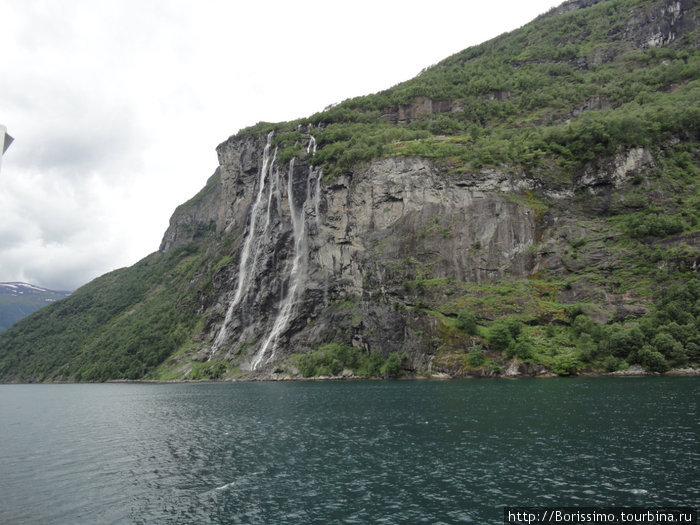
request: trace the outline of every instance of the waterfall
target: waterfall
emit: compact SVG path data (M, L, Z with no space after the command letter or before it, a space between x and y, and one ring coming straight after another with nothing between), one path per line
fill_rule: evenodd
M314 200L314 211L316 226L320 227L321 223L320 210L320 200L321 186L322 172L319 168L316 182Z
M316 140L311 134L309 143L307 147L307 153L309 153L312 149L315 155L317 148Z
M263 153L262 165L259 176L257 194L249 215L249 226L241 252L239 266L237 287L233 298L230 303L223 323L216 337L211 349L209 360L218 352L220 346L226 338L228 325L235 310L244 295L250 287L251 280L249 275L255 267L262 243L266 240L264 235L259 235L257 229L258 219L262 213L266 212L266 219L265 230L268 230L270 220L269 211L271 203L270 201L273 189L271 183L266 210L262 210L263 197L265 188L265 181L272 168L276 168L277 150L276 148L270 161L270 153L273 131L267 135L267 141ZM275 180L279 181L278 172Z
M270 155L273 133L269 132L263 153L262 166L258 178L257 195L249 211L248 227L241 251L236 289L210 351L209 360L217 353L228 337L232 317L239 312L246 297L251 295L250 291L260 282L259 278L271 251L271 247L284 238L290 227L273 220L275 199L277 217L283 219L280 169L277 164L277 149ZM294 182L295 158L289 162L286 184L286 198L289 208L293 249L276 278L280 280L282 292L270 330L264 337L260 346L250 362L250 369L255 370L264 363L274 359L278 339L288 327L294 316L295 308L305 289L309 262L308 220L314 216L317 225L320 224L319 205L321 190L321 170L310 165L306 181L304 194L295 193ZM316 152L316 140L310 135L307 153Z
M313 200L313 205L315 221L318 228L320 225L320 201L321 183L322 173L320 169L317 172L315 188L315 194ZM312 151L314 155L317 150L317 144L315 139L311 134L309 144L307 147L307 154ZM309 177L309 185L312 177L312 170L310 170ZM307 191L307 199L310 192L310 187Z
M315 210L317 223L319 220L318 213L320 197L320 186L321 170L310 166L306 182L305 198L301 208L297 209L294 196L294 158L291 158L289 166L287 180L287 195L292 225L294 252L292 264L289 276L289 285L276 318L270 331L263 343L251 362L251 370L255 370L260 364L274 359L277 341L290 322L298 299L304 291L308 269L308 259L309 251L308 240L307 217L311 214L310 210ZM307 151L316 150L316 141L312 135ZM317 182L312 195L311 187L314 180ZM269 351L270 355L266 358Z

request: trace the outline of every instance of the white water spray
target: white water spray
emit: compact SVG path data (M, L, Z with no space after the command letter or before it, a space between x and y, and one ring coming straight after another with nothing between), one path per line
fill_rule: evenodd
M321 186L322 172L319 168L318 175L316 181L316 186L314 198L314 207L315 221L318 228L321 224L320 209L320 200Z
M313 150L313 154L315 154L317 149L317 144L315 139L311 134L309 143L307 147L307 153L311 152L311 150Z
M322 172L319 168L317 172L315 188L315 192L313 200L315 220L317 227L320 227L320 198L321 186ZM317 149L317 143L314 136L310 135L309 145L307 147L307 153L312 151L315 156ZM309 175L309 185L312 177L313 168L311 167ZM307 200L310 190L310 188L307 192Z
M227 328L235 309L250 286L249 274L254 268L260 248L260 242L261 236L257 234L256 228L261 209L265 187L265 180L272 167L276 165L277 151L276 148L271 161L269 151L274 131L268 134L263 154L263 160L258 182L258 192L250 213L249 226L240 257L237 287L233 298L229 306L223 323L216 337L209 356L209 361L216 354L227 335ZM269 211L270 205L268 201L268 211L265 229L269 228ZM251 261L251 251L253 256Z
M291 221L293 241L293 252L284 269L278 277L286 288L278 304L278 310L271 328L250 363L250 369L255 370L264 363L274 359L278 340L293 318L296 305L304 292L308 270L309 250L307 221L314 214L316 223L320 225L319 206L321 190L321 170L310 166L307 178L303 203L298 207L294 189L294 171L295 159L291 158L287 176L287 199ZM273 198L276 202L277 216L283 218L280 174L277 162L277 150L270 156L272 137L271 131L264 150L256 197L249 213L249 225L241 251L237 286L228 308L224 321L216 336L209 357L210 361L228 338L231 320L258 279L261 271L258 261L280 237L281 233L276 229L278 224L273 219ZM316 152L316 141L311 135L306 153Z
M273 325L265 340L251 362L251 369L255 370L260 364L274 359L277 341L290 322L298 299L305 287L308 268L308 258L309 252L306 222L309 207L316 211L316 221L319 221L318 212L320 196L320 170L310 166L306 182L306 194L301 209L297 209L294 197L293 183L294 179L294 159L290 159L287 181L287 197L289 205L293 233L294 247L294 255L289 277L289 287ZM307 152L317 149L315 139L311 136ZM311 187L313 179L317 181L316 190L312 195Z

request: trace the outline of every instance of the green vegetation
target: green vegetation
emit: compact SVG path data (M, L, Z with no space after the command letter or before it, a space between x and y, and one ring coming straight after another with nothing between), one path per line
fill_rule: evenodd
M385 155L414 155L449 161L457 167L477 168L488 165L520 166L529 171L555 164L563 177L584 164L627 147L661 148L680 135L690 136L700 131L700 110L696 102L700 97L700 52L692 46L694 31L670 47L641 49L619 40L620 20L630 12L653 8L653 1L617 0L551 17L542 17L518 30L452 56L422 72L418 77L376 94L350 99L308 118L273 127L290 138L279 142L291 147L297 139L297 126L313 126L319 148L313 163L322 166L328 178L350 170L354 165ZM441 111L420 112L397 123L388 116L425 101L450 103ZM259 124L240 133L258 133L273 128L268 124ZM602 54L614 57L603 60L596 58Z
M439 321L438 364L459 375L487 367L497 371L511 357L526 363L544 365L559 375L572 375L585 370L607 372L623 370L636 363L651 372L664 372L672 368L700 366L700 279L691 276L681 284L673 284L661 293L649 313L629 320L605 323L595 321L589 314L596 311L596 305L588 304L565 305L557 302L555 297L567 285L529 281L501 282L488 285L469 285L465 283L443 282L444 286L456 288L466 294L455 298L444 293L445 289L424 287L424 311ZM473 324L473 311L493 319L483 327ZM456 317L450 317L450 313L458 304L469 304L469 309L460 309ZM468 320L469 332L463 329L464 318ZM440 303L445 297L451 297L449 301Z
M63 292L48 290L37 290L32 288L21 290L24 293L14 293L6 288L0 287L0 333L8 328L14 323L50 303L61 299L67 296L69 292Z
M681 285L673 285L656 303L654 311L630 322L600 325L584 314L580 314L575 317L569 331L569 350L555 356L552 362L554 372L568 375L586 366L609 371L623 369L632 364L639 364L649 371L664 372L672 367L697 366L700 362L700 281L696 277Z
M27 381L104 381L108 379L141 379L189 341L198 319L189 312L198 292L189 282L203 261L202 252L193 244L166 254L154 253L130 268L117 270L101 277L84 286L62 301L52 304L18 323L0 336L0 378L4 380Z
M229 363L219 361L213 363L211 362L199 363L188 373L187 378L193 380L216 380L224 378L228 375Z
M404 353L392 353L386 359L377 351L367 353L346 345L335 343L328 343L313 352L294 356L300 372L303 377L338 376L345 370L351 370L354 376L365 377L376 377L395 378L403 375L405 371L404 366L409 356Z
M664 237L682 232L685 227L681 218L659 214L650 214L646 215L642 214L633 216L629 220L627 227L627 233L634 238L657 237Z
M468 362L471 367L476 368L480 367L485 364L486 360L485 354L483 349L481 345L475 345L470 348L467 356Z
M477 321L475 316L473 313L466 310L460 310L457 317L456 326L458 329L474 336L477 332Z

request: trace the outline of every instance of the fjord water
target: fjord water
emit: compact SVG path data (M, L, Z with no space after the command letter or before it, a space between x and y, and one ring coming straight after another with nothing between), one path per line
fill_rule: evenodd
M697 402L700 380L694 377L658 378L588 378L532 380L376 381L267 383L28 385L0 385L0 523L94 524L99 523L502 523L504 505L577 506L652 506L667 505L698 506L700 499Z

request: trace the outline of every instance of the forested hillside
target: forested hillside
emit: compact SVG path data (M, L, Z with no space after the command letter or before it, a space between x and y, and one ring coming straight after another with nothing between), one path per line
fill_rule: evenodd
M44 306L69 295L69 292L55 291L25 283L19 282L11 282L7 283L0 283L0 331L7 329L15 322L23 318Z

